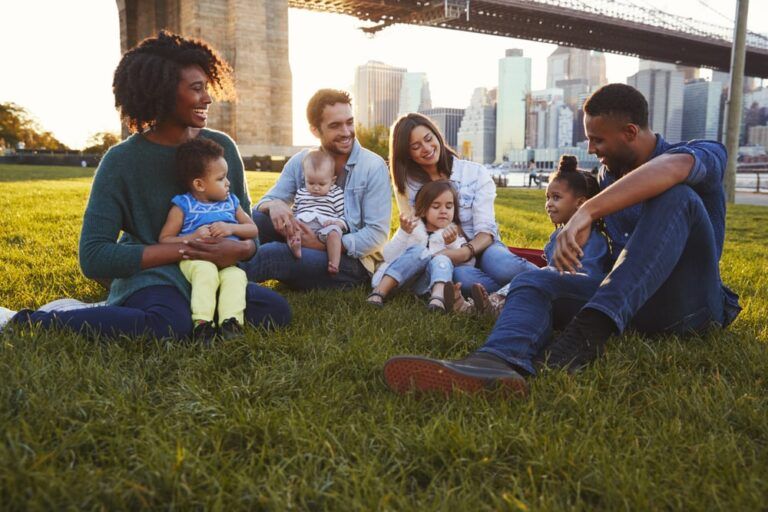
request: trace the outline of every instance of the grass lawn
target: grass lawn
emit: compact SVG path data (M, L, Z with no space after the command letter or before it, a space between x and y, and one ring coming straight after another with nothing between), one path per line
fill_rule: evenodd
M413 297L399 296L379 312L363 306L366 291L293 293L281 288L295 310L291 327L271 334L249 328L245 338L209 349L141 339L98 344L66 333L37 332L0 335L0 510L171 508L175 509L420 510L758 510L768 503L768 352L766 246L768 239L768 208L738 205L729 209L727 239L721 267L725 281L742 296L743 313L730 329L699 338L651 340L628 334L611 344L606 358L575 378L553 373L533 381L529 399L510 401L462 396L450 401L393 396L384 385L381 369L387 357L405 352L452 358L478 346L492 327L489 320L425 315L425 305ZM63 296L99 300L104 290L82 277L77 264L77 240L93 170L0 165L0 263L0 304L11 308L34 307ZM495 208L505 242L514 246L542 247L551 231L543 211L543 190L500 190ZM248 173L252 197L259 197L277 177L273 174Z

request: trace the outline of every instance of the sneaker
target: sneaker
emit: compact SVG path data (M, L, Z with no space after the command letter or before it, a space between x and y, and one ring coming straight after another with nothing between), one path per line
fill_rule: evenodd
M399 356L388 359L384 367L384 376L387 384L395 393L404 394L411 391L419 393L426 392L439 392L446 396L458 390L469 393L474 393L497 390L503 393L522 397L528 394L528 386L526 380L514 367L499 357L483 352L473 352L463 359L455 360L440 360L415 356Z
M61 298L48 303L37 309L46 313L54 312L61 312L105 306L107 301L103 301L94 303L87 303L71 298Z
M17 311L16 311L0 306L0 330L1 332L6 325L11 319L11 318L17 314Z
M210 345L217 335L217 331L215 325L212 321L196 320L193 327L191 338L193 342L200 342L206 345Z
M599 311L591 309L582 309L569 323L564 330L554 341L547 351L546 366L555 369L564 369L570 373L578 372L602 355L605 346L609 338L617 332L615 325L612 320Z
M244 333L242 325L234 318L230 318L222 322L219 328L219 333L223 341L228 341L235 338L241 337Z

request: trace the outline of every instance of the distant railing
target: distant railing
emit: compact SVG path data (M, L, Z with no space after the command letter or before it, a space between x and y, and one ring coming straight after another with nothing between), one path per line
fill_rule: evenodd
M768 162L759 162L757 163L739 163L737 167L737 176L744 175L754 174L756 177L755 193L761 193L761 175L768 173Z

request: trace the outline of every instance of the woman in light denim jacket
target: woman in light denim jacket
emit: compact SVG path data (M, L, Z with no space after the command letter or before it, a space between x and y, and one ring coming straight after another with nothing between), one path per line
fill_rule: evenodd
M391 131L389 163L394 184L397 203L400 211L400 227L409 233L415 225L413 207L416 194L425 182L443 179L447 179L454 183L459 195L459 217L468 242L458 249L448 249L442 252L456 265L453 276L455 282L460 282L463 295L468 296L474 283L480 283L488 290L497 290L509 282L519 273L536 268L533 264L511 253L500 240L494 212L495 185L488 170L480 164L460 159L453 150L445 144L443 135L430 119L420 114L411 113L399 118L394 124ZM476 262L475 266L458 266L474 257Z

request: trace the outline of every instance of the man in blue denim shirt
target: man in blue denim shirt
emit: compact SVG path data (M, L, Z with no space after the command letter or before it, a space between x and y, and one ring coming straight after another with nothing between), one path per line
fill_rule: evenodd
M389 233L391 210L391 187L387 165L381 157L361 147L355 136L350 96L344 91L321 89L308 102L307 115L312 133L319 139L322 147L334 158L336 165L336 184L344 189L344 215L350 231L342 236L342 255L338 274L332 276L327 272L328 260L325 246L308 227L294 218L290 206L298 189L304 185L302 163L306 150L294 155L286 164L277 182L257 204L252 213L259 230L261 245L254 257L243 265L250 280L258 282L275 279L297 289L350 286L368 282ZM302 235L302 259L295 259L285 240L297 232Z
M528 389L523 376L536 374L535 361L574 372L600 356L608 339L630 327L646 334L669 333L678 334L701 333L713 325L728 326L739 312L738 297L721 283L719 267L725 232L725 201L722 183L727 157L724 146L712 140L670 144L648 126L648 104L640 92L625 84L610 84L596 91L584 104L586 130L590 152L597 155L602 165L600 176L602 192L585 203L558 234L552 263L563 273L536 271L521 274L511 282L515 292L508 296L503 312L482 348L459 361L446 361L415 357L396 357L387 362L384 373L389 385L396 391L437 389L447 393L456 388L473 391L499 386L523 395ZM597 287L578 273L583 247L594 220L604 218L615 259L611 272ZM552 342L552 329L564 327L564 331Z

